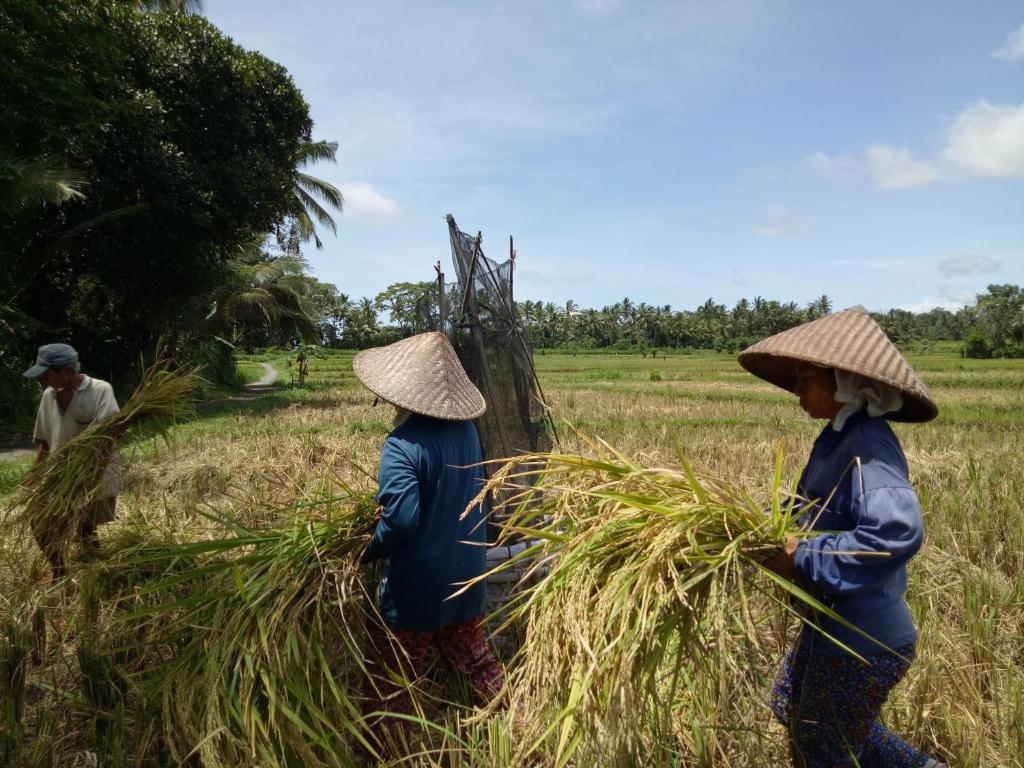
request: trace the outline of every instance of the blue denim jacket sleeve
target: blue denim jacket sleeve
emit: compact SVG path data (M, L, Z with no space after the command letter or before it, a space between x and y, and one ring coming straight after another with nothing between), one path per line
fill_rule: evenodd
M862 493L855 499L852 512L857 524L852 530L834 533L825 533L800 542L795 557L795 568L798 576L827 595L853 595L870 590L876 585L889 579L920 549L923 538L923 525L920 507L915 493L910 487L878 487Z
M389 556L394 549L407 540L419 524L420 512L419 483L416 464L404 445L390 436L384 443L378 474L379 491L376 498L382 508L381 516L363 560L375 560Z

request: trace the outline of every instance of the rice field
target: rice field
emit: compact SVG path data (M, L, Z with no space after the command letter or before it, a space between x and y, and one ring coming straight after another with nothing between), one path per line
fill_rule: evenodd
M1024 363L966 360L948 351L909 356L940 404L941 417L928 425L897 425L926 519L926 545L911 567L910 603L921 633L917 661L890 701L887 720L902 736L955 766L1024 767L1024 474L1020 470L1024 428ZM382 440L392 418L353 377L349 352L332 352L324 359L312 359L305 389L290 388L288 370L280 370L281 389L258 398L209 410L173 430L170 444L138 443L124 453L128 469L116 521L101 532L108 550L130 535L189 541L211 535L211 517L226 514L255 527L344 487L370 491ZM794 482L818 430L790 396L745 374L732 356L707 353L652 358L635 355L571 355L549 352L536 354L538 374L556 418L650 463L669 462L679 449L700 468L743 485L756 499L770 492L777 448L783 444L783 481ZM79 651L88 636L80 608L88 596L87 563L78 563L80 577L62 594L42 589L46 572L42 555L8 538L0 557L0 618L32 628L42 621L48 637L40 662L28 665L20 733L3 732L11 744L6 754L26 765L95 765L178 764L154 746L153 727L126 707L98 719ZM761 625L756 650L744 657L742 696L727 688L684 690L651 738L658 765L785 765L786 745L781 729L772 722L766 699L775 665L794 629L775 617ZM470 720L456 707L435 708L440 733L413 762L441 765L511 765L515 739L507 716ZM28 460L0 464L0 500L7 505ZM425 695L465 702L457 682L435 673ZM566 427L564 449L585 451ZM19 652L5 645L0 662Z

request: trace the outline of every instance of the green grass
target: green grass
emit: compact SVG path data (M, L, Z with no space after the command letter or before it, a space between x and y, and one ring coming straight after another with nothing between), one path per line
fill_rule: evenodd
M263 378L266 372L262 365L256 362L252 362L247 360L238 360L236 364L240 379L245 383L251 383L259 380Z

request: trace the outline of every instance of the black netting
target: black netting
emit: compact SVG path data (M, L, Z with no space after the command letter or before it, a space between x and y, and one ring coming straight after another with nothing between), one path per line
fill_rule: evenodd
M525 329L520 320L513 296L513 262L509 260L499 264L483 255L479 239L458 230L453 218L448 216L452 250L458 281L453 293L456 300L447 310L449 335L470 377L485 396L489 408L478 424L486 458L510 456L523 451L546 451L552 448L540 388L534 372L532 348Z
M473 237L459 230L450 214L448 220L453 260L458 280L453 288L444 292L446 329L464 367L487 401L488 410L477 422L485 459L508 457L526 451L549 451L552 446L548 416L543 404L543 394L533 366L533 351L526 331L519 317L513 294L513 259L498 263L483 255L479 235Z
M468 375L485 397L488 411L476 421L485 459L509 457L522 452L543 452L551 450L554 430L544 405L543 394L533 366L533 353L527 332L519 317L513 294L514 255L502 264L487 258L482 251L480 235L473 237L459 230L450 214L447 218L457 283L446 287L438 264L439 290L434 291L441 326L448 335ZM499 611L517 591L525 587L526 565L522 564L487 579L488 613ZM494 566L529 544L525 543L496 547L488 551L488 566ZM497 525L505 515L502 505L505 499L491 497L489 533L492 538L497 534ZM505 627L494 637L497 644L518 647L517 630Z

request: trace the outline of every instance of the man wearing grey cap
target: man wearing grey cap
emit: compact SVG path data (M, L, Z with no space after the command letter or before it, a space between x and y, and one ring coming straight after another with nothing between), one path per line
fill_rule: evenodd
M42 396L35 423L34 438L38 446L37 462L42 461L94 422L104 419L120 411L110 383L80 373L78 354L69 344L54 343L39 348L35 365L25 371L24 376L30 378L40 378L47 386ZM82 546L91 549L97 546L96 526L114 519L118 486L118 456L111 457L100 498L90 504L78 533ZM33 530L37 540L50 561L55 579L63 576L65 571L63 556L59 546L43 544L49 540L44 531Z

